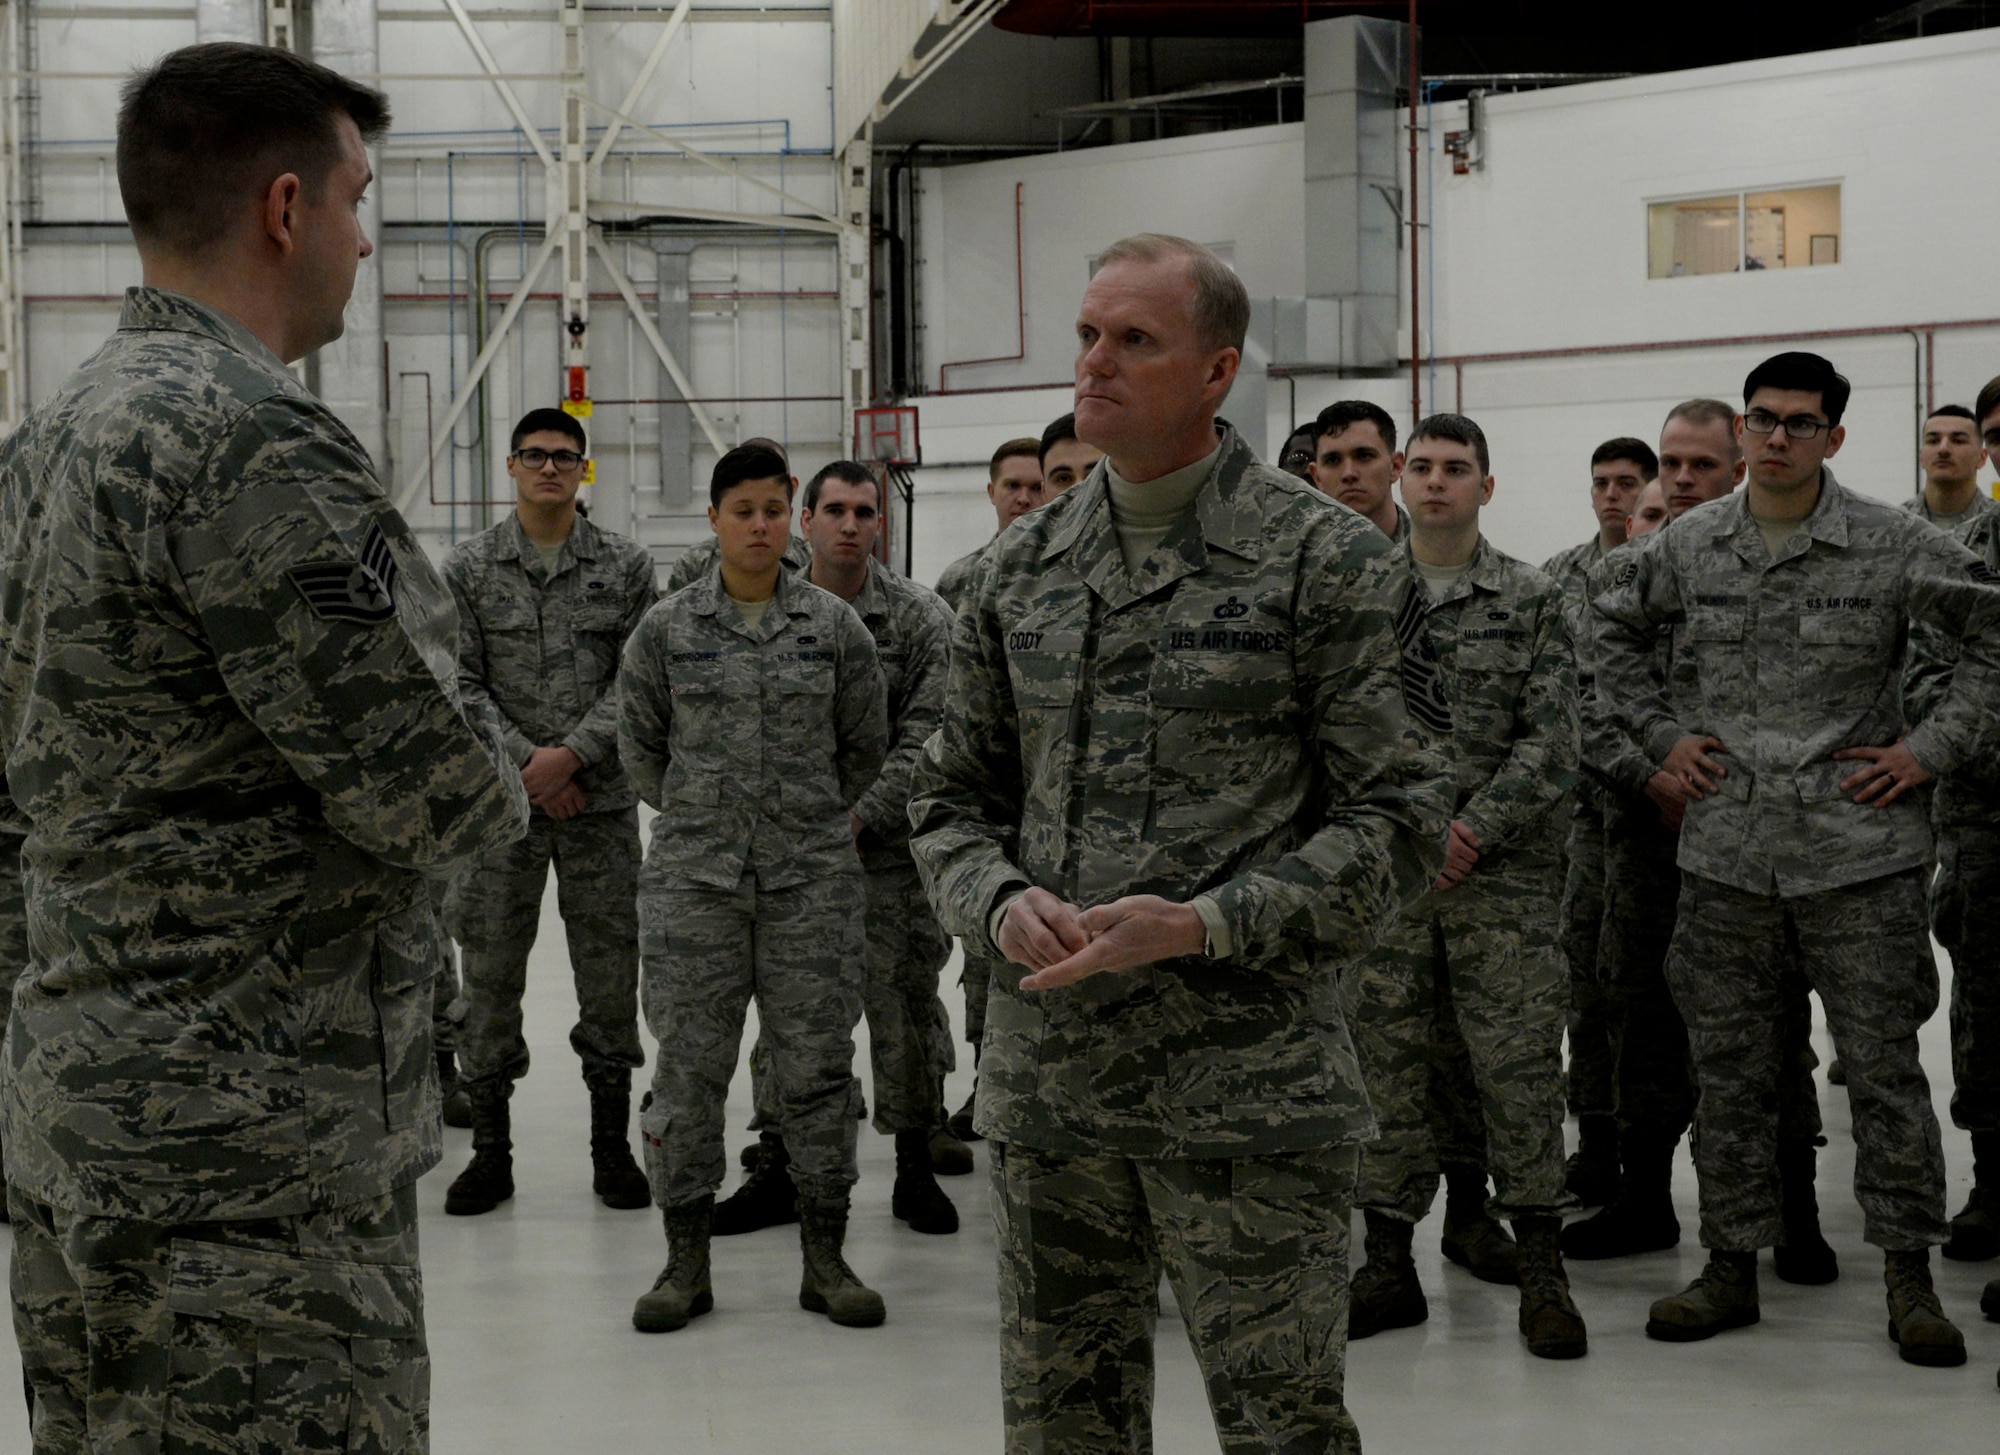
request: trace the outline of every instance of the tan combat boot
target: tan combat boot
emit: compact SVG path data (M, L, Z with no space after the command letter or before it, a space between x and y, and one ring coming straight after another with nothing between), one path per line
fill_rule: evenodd
M643 1332L672 1332L685 1326L691 1318L712 1311L713 1301L710 1279L710 1231L714 1210L714 1198L710 1196L662 1212L669 1249L669 1260L650 1292L637 1300L632 1317L634 1327Z
M1946 1318L1932 1284L1928 1248L1907 1252L1890 1251L1885 1254L1885 1281L1887 1286L1888 1336L1905 1362L1929 1367L1956 1367L1965 1364L1967 1356L1963 1334Z
M1744 1253L1711 1251L1709 1262L1688 1289L1653 1303L1645 1330L1648 1337L1671 1342L1691 1342L1708 1338L1725 1330L1751 1325L1760 1321L1755 1251Z
M1553 1214L1514 1219L1520 1288L1519 1327L1533 1356L1561 1360L1581 1358L1588 1352L1587 1333L1584 1322L1571 1297L1559 1244L1561 1219Z
M887 1314L881 1295L863 1285L842 1257L849 1205L845 1196L836 1201L817 1201L801 1196L798 1203L804 1271L798 1300L802 1308L825 1315L834 1323L850 1327L870 1327L882 1324Z

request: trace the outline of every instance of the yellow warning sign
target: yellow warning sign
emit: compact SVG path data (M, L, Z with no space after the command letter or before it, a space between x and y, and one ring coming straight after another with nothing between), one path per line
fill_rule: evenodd
M561 409L570 416L578 418L591 418L593 413L593 402L587 398L580 400L564 400L561 404Z

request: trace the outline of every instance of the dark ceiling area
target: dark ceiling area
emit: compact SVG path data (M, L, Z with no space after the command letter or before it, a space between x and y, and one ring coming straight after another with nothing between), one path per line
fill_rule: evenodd
M877 129L876 144L890 149L922 145L936 162L1189 135L1300 119L1304 22L1351 14L1406 19L1407 4L1366 4L1345 0L1009 0L986 27ZM1607 6L1561 0L1419 0L1424 96L1442 102L1476 90L1505 92L2000 26L2000 0L1681 0L1610 16Z

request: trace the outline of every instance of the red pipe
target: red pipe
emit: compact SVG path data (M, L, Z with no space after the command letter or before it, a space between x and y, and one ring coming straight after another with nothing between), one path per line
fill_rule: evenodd
M1023 251L1023 197L1024 183L1017 181L1015 202L1016 220L1017 327L1019 344L1016 352L1009 355L954 361L940 365L939 373L939 394L954 392L946 388L946 375L950 369L1002 362L1019 362L1025 358L1025 305ZM987 392L983 391L958 391L963 392Z

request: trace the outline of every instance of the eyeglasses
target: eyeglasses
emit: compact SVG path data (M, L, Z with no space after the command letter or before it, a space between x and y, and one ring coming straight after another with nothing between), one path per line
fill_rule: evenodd
M518 450L513 458L529 470L538 470L548 463L553 463L560 471L570 471L580 468L584 460L583 454L570 450L560 450L552 452L530 447Z
M1797 440L1809 440L1833 427L1830 423L1801 415L1782 419L1765 410L1751 410L1743 416L1744 427L1748 432L1759 435L1771 435L1781 426L1788 437Z

